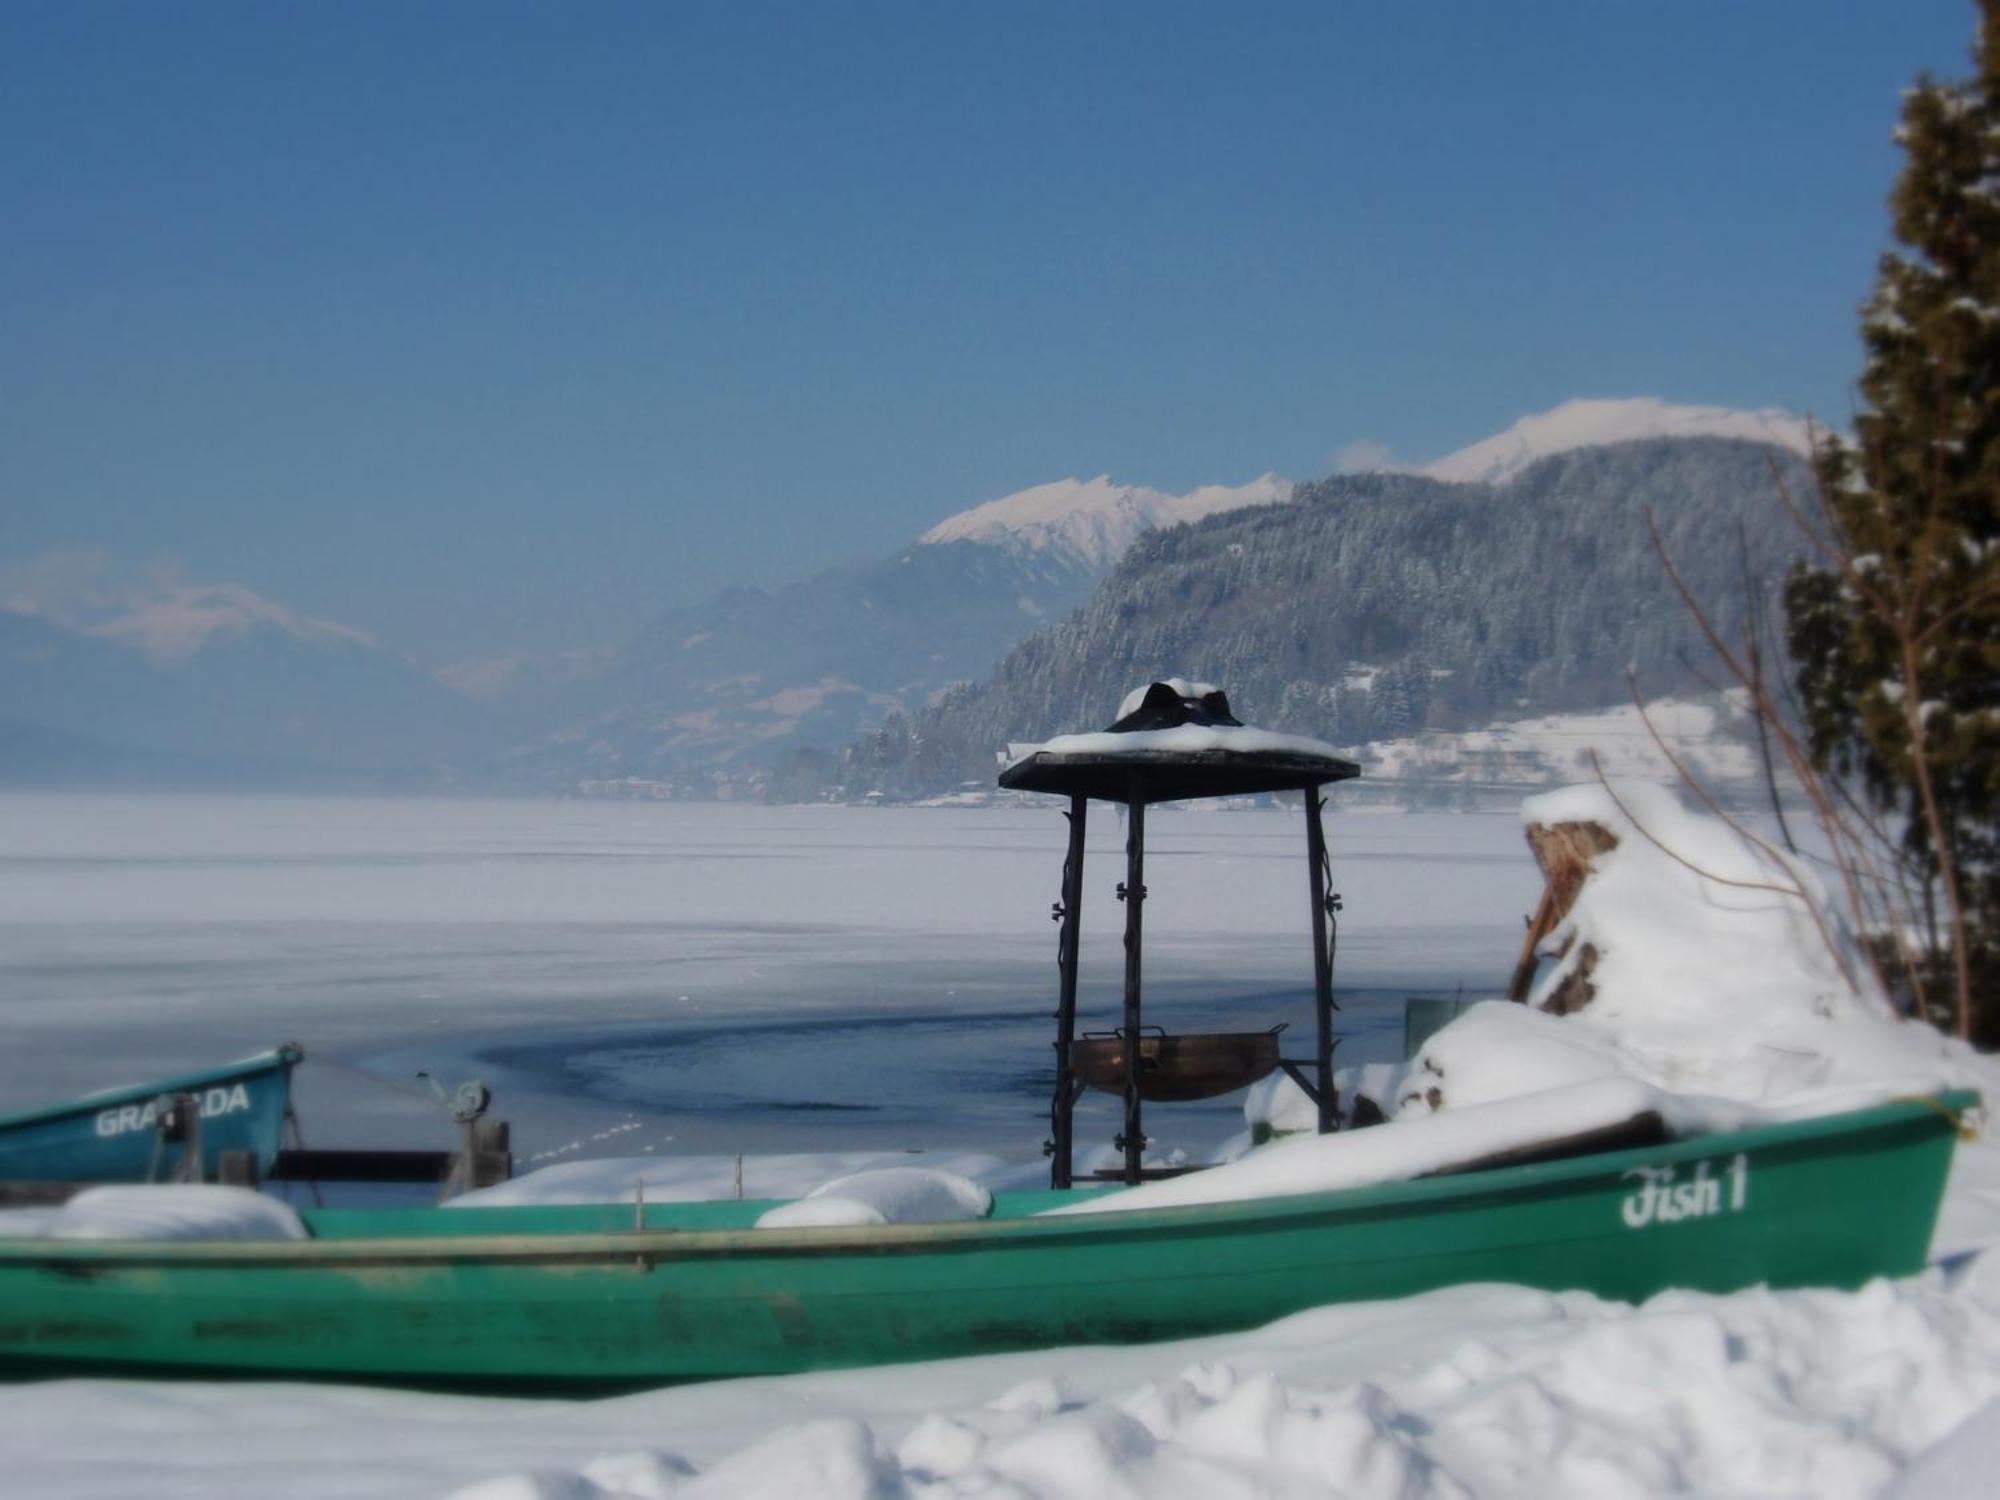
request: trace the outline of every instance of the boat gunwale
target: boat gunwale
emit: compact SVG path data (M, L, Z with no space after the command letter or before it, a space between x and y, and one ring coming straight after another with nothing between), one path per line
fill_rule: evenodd
M0 1270L29 1264L90 1274L99 1268L281 1266L304 1270L392 1264L637 1264L641 1269L678 1260L828 1258L848 1255L975 1252L1018 1240L1122 1239L1185 1228L1218 1228L1426 1205L1444 1200L1501 1196L1651 1166L1819 1142L1943 1120L1952 1128L1983 1101L1974 1090L1949 1090L1901 1098L1855 1110L1549 1162L1429 1176L1367 1186L1093 1214L1039 1214L943 1223L779 1229L738 1228L506 1233L259 1241L211 1240L155 1241L0 1239ZM487 1209L411 1211L510 1212L518 1205Z
M224 1082L290 1070L304 1060L303 1048L289 1043L229 1064L130 1085L115 1086L57 1104L41 1106L14 1114L0 1115L0 1131L96 1114L111 1106L155 1099L162 1095L218 1085Z

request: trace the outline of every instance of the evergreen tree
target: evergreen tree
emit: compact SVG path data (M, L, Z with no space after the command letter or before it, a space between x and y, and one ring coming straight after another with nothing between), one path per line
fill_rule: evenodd
M1959 1031L2000 1037L2000 1002L1991 982L1996 941L2000 941L2000 627L2000 344L2000 0L1982 0L1975 77L1962 83L1924 79L1907 95L1898 137L1908 158L1891 200L1898 249L1885 255L1862 321L1867 353L1854 445L1828 444L1820 455L1820 517L1827 545L1818 565L1795 567L1786 591L1788 630L1813 755L1822 768L1853 777L1879 809L1902 820L1910 862L1941 897L1948 953L1939 955Z

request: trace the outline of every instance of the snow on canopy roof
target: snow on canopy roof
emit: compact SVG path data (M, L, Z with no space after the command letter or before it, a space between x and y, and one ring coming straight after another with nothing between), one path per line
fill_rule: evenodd
M1359 768L1322 741L1245 726L1232 713L1223 691L1210 684L1169 677L1125 696L1117 720L1105 731L1056 737L1017 756L999 774L1002 788L1145 803L1312 788L1359 775Z

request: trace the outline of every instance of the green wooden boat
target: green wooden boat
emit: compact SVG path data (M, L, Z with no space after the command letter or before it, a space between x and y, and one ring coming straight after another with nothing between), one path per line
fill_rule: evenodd
M1722 1292L1754 1285L1847 1287L1924 1266L1959 1121L1976 1096L1950 1093L1827 1118L1641 1148L1345 1191L1123 1213L1036 1217L1038 1211L1105 1188L1003 1195L990 1219L945 1225L753 1230L767 1202L307 1213L311 1240L281 1243L0 1241L0 1368L16 1379L82 1371L283 1377L575 1392L1097 1342L1136 1342L1244 1329L1318 1304L1405 1296L1452 1284L1493 1281L1635 1301L1672 1286Z

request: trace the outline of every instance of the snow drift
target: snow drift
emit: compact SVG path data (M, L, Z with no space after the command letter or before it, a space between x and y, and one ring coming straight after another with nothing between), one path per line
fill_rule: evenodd
M1812 864L1757 845L1719 820L1691 813L1662 787L1622 784L1574 787L1527 800L1522 813L1530 827L1593 824L1613 837L1543 949L1555 956L1524 1005L1482 1005L1436 1034L1414 1059L1397 1102L1399 1117L1500 1100L1607 1076L1629 1077L1668 1092L1771 1106L1787 1117L1827 1112L1887 1097L1957 1087L1994 1091L2000 1071L1966 1045L1896 1013ZM1559 1003L1576 1013L1554 1016L1545 1009Z
M939 1223L983 1219L993 1211L993 1194L977 1183L958 1174L916 1167L895 1167L858 1173L828 1181L800 1199L768 1210L755 1222L758 1229Z

